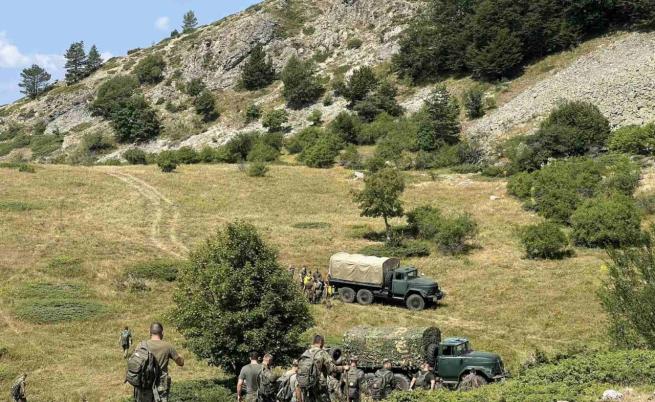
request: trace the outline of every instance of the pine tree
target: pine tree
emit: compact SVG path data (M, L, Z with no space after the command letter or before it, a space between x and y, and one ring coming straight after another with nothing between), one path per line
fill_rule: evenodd
M289 107L293 109L300 109L315 102L323 93L325 89L321 83L319 78L316 74L316 70L315 66L311 60L303 61L294 55L289 60L281 75L281 78L284 84L283 95Z
M84 48L83 40L79 42L74 42L65 53L66 62L65 67L67 71L65 77L68 84L73 84L78 82L86 76L86 67L87 57Z
M198 22L194 12L190 10L183 17L183 23L182 30L183 28L183 33L187 33L193 31L197 26Z
M460 107L456 99L452 97L444 85L438 85L430 96L425 102L423 109L425 117L421 121L418 133L418 144L420 149L426 151L433 151L443 145L450 144L456 144L459 140L459 134L461 130L461 126L459 120Z
M48 85L49 80L51 79L51 75L46 70L35 64L34 64L29 68L24 69L21 73L21 77L22 81L17 85L22 88L21 93L22 93L33 99L38 97L42 93L44 92Z
M275 71L272 65L272 61L267 56L261 45L258 45L253 49L249 58L244 64L241 75L241 82L244 88L251 90L255 90L264 88L274 81L275 77Z
M100 68L103 62L100 54L97 49L96 45L93 45L89 51L86 63L86 69L87 75L91 74Z

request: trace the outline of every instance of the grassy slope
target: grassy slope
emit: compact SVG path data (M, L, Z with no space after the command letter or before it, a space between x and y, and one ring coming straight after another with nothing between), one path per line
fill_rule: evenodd
M143 296L117 292L111 281L130 263L156 257L169 257L161 248L179 253L181 247L171 240L171 227L180 241L191 248L222 223L238 218L250 220L279 248L281 263L325 268L330 254L339 250L356 251L367 242L355 236L365 226L381 230L381 221L361 218L348 192L361 184L349 180L349 173L341 169L322 170L275 166L267 179L249 178L234 166L199 166L182 166L176 174L161 174L155 167L95 168L55 166L38 167L36 175L1 169L0 202L23 201L40 208L24 211L0 207L0 313L0 345L9 348L8 356L0 358L0 389L6 389L14 376L23 371L31 372L30 393L37 400L79 400L82 394L93 400L116 400L129 393L129 388L121 384L124 366L117 345L119 327L126 324L136 328L137 339L144 337L149 320L163 319L171 304L169 285L151 284L158 291ZM398 307L377 305L366 307L337 304L330 310L315 307L317 330L326 334L332 342L338 341L342 332L355 325L439 325L446 335L470 336L477 348L498 351L512 367L518 365L536 346L548 351L565 350L570 345L584 343L601 344L604 317L594 294L601 277L601 252L579 250L576 259L553 262L522 260L515 233L517 226L537 220L506 195L503 182L463 176L449 176L434 182L426 175L414 173L404 197L408 208L429 202L451 212L469 211L480 223L479 249L462 258L434 256L410 261L438 280L448 294L443 307L414 314ZM11 294L25 282L65 280L46 270L47 263L61 254L83 259L84 276L66 281L87 283L96 298L110 307L110 314L92 321L52 325L35 325L20 321L15 316ZM172 205L159 201L162 215L158 225L151 224L160 210L133 187L115 177L110 172L133 175L155 187ZM173 369L174 380L211 377L221 373L193 360L183 369ZM331 222L331 229L293 229L294 222ZM171 328L167 336L179 345L182 340ZM490 201L490 195L502 196L501 200ZM177 227L174 220L176 210L180 217Z

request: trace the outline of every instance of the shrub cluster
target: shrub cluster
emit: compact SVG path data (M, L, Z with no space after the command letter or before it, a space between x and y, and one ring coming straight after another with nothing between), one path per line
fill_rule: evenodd
M603 196L587 200L571 215L572 239L578 245L588 247L597 247L620 248L638 245L642 241L641 224L641 216L632 198L621 194L613 194L609 196Z
M441 251L446 254L459 254L466 251L470 246L469 241L474 238L477 233L478 227L476 222L467 214L451 217L447 217L443 216L440 210L431 206L421 206L407 213L408 229L413 235L419 238L429 240L433 240Z
M608 143L608 148L612 151L641 155L652 155L655 151L655 123L651 123L644 126L638 126L632 125L618 129L611 134Z
M281 74L281 78L284 84L283 95L286 100L289 107L295 109L300 109L317 101L324 93L325 89L316 74L316 69L314 64L311 60L303 61L294 55L287 63Z
M26 283L18 289L15 296L17 301L15 308L15 313L20 319L39 324L46 324L77 320L83 320L92 318L106 311L106 307L92 299L87 289L77 285L63 283L59 284L43 282L36 283Z
M146 261L127 267L124 271L124 276L131 276L135 278L168 282L174 282L177 278L178 271L185 262L176 260L158 259Z
M163 78L163 74L166 64L162 55L160 54L151 54L140 60L134 68L134 73L141 84L158 84Z
M526 226L522 229L520 234L521 242L525 250L527 257L533 259L558 259L564 257L568 252L567 248L570 243L566 235L558 225L547 221L539 224Z

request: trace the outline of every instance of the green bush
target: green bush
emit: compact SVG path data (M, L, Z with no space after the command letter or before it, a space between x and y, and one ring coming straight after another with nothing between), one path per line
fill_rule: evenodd
M450 254L458 254L466 251L471 246L467 243L477 234L478 228L477 224L469 215L465 214L454 218L443 219L440 224L437 232L434 238L439 248L443 253Z
M134 73L141 84L155 84L160 82L163 78L163 72L166 66L163 56L160 54L151 54L140 60L134 68Z
M569 241L566 235L558 225L547 221L539 224L531 225L522 228L520 234L521 242L526 252L527 257L533 259L543 258L546 259L558 259L564 257L567 253L567 249Z
M359 251L360 254L384 257L396 257L400 258L419 257L430 256L430 249L424 242L418 241L405 241L398 244L383 244L366 246Z
M655 214L655 193L652 192L648 193L643 193L639 194L635 197L635 201L638 208L643 215L651 215Z
M325 90L316 74L315 66L312 61L302 61L293 55L283 70L281 76L281 78L284 84L283 95L289 107L295 109L300 109L314 103L321 97Z
M112 112L111 117L112 126L115 130L118 142L132 142L145 141L153 138L159 135L161 131L161 125L158 117L155 111L147 102L143 96L133 96Z
M361 121L356 116L351 114L346 111L341 111L328 126L329 130L340 136L344 142L351 143L357 143L361 127Z
M280 154L278 150L272 146L266 143L262 140L258 140L254 145L248 154L246 159L250 162L271 162L277 160Z
M359 101L364 100L371 91L377 87L378 81L372 68L368 66L363 66L358 69L354 70L352 74L347 81L343 90L343 96L350 101L352 106Z
M380 139L396 128L396 123L393 117L386 113L382 113L376 117L374 121L366 124L361 124L357 119L355 124L360 125L356 130L352 130L352 134L347 135L351 138L353 134L356 138L356 143L362 145L368 145L375 144Z
M181 164L196 164L200 162L200 157L197 151L192 148L188 146L180 148L174 152L174 158L176 163Z
M113 76L100 85L95 99L91 107L95 114L108 118L124 103L133 96L139 85L138 80L132 75Z
M161 171L167 173L173 172L177 167L176 157L174 151L162 151L157 158L157 164Z
M386 113L392 116L397 117L403 115L404 109L398 103L396 98L398 93L397 88L392 84L386 80L379 83L374 91L369 94L362 100L357 102L353 108L361 120L368 122L374 121L376 117L382 113Z
M459 142L459 134L461 130L461 126L459 120L460 107L457 101L448 91L444 85L439 85L433 91L430 96L425 102L422 110L417 137L418 145L421 150L428 151L433 151L444 145L449 144L451 145Z
M363 166L363 162L362 157L354 145L350 144L344 150L339 156L339 165L340 165L348 169L361 169Z
M167 282L173 282L177 279L178 271L186 262L177 260L161 259L156 259L138 263L127 267L124 271L124 276L130 276L134 278Z
M257 131L240 133L230 139L222 148L225 155L225 162L234 163L241 161L245 161L247 157L254 145L259 139L261 137L261 133Z
M147 165L147 157L146 153L142 150L137 148L130 148L123 153L123 157L129 164L136 165Z
M655 150L655 122L644 126L638 126L634 125L623 127L612 132L608 141L608 147L611 151L622 152L630 154L647 155L652 155Z
M308 121L312 123L313 126L321 126L323 122L322 119L322 114L321 110L317 109L313 109L311 113L309 115L307 119Z
M269 170L268 166L263 162L259 161L248 164L249 165L247 171L248 176L253 177L262 177L266 176L266 175Z
M309 167L318 168L330 168L334 163L335 159L338 155L341 147L339 140L332 135L326 134L321 137L313 144L301 152L299 156L299 160Z
M225 402L235 400L236 396L219 381L203 380L195 380L182 382L174 381L171 389L171 395L168 400L171 402Z
M347 48L350 49L358 49L362 46L363 42L361 39L357 38L352 38L348 40L347 44Z
M187 82L186 85L185 90L188 95L192 97L195 97L201 94L206 88L206 86L202 79L198 78L194 78Z
M484 92L481 88L476 87L468 90L464 93L464 98L463 103L466 110L467 117L470 119L476 119L484 116L485 113L484 108Z
M268 132L280 132L285 130L284 126L288 121L288 112L284 109L277 109L268 112L265 114L262 122L263 127L268 128Z
M641 226L641 217L633 199L624 195L615 194L609 196L605 196L589 199L580 206L571 217L572 233L572 238L576 245L588 247L625 247L637 245L642 241Z
M51 299L49 300L31 300L18 302L15 308L15 313L20 319L39 324L47 324L79 320L84 320L92 318L106 311L106 308L101 304L97 302L86 300L64 299Z
M108 150L115 148L115 144L111 138L100 132L92 132L85 134L82 138L81 145L84 149L94 153L101 153Z
M245 120L247 124L258 120L262 115L261 107L255 104L250 104L247 108L245 112Z
M252 90L256 90L264 88L271 84L275 78L276 74L270 57L267 57L262 45L257 45L250 51L250 56L243 65L241 72L240 83L245 89Z
M298 154L318 141L322 136L326 135L324 129L317 127L309 127L302 130L289 139L287 140L286 147L290 154Z
M217 119L220 115L216 108L216 102L214 96L211 92L207 90L203 90L194 100L193 102L196 113L201 116L204 122L211 122Z
M420 206L407 213L408 230L415 236L424 239L433 239L437 234L443 219L443 217L440 210L431 206Z
M534 180L534 175L526 172L520 172L510 177L510 178L507 184L507 189L509 194L515 196L520 199L525 200L531 197Z
M199 155L200 162L205 163L214 163L220 161L221 159L218 154L219 152L218 150L210 146L204 146L199 153L198 157Z

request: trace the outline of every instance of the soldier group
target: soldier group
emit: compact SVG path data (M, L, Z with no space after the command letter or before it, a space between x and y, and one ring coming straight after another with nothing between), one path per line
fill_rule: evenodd
M282 377L276 379L271 368L273 356L269 354L265 355L260 365L258 358L258 354L254 352L250 355L250 363L242 368L238 378L237 391L237 402L360 402L362 393L368 392L374 400L382 400L397 388L397 381L392 370L392 361L383 360L383 368L377 370L373 376L367 377L359 367L357 356L350 356L347 365L339 355L332 355L324 346L324 338L320 335L315 335L312 344ZM410 390L416 388L431 390L439 386L438 380L433 373L433 367L426 361L410 383Z
M324 302L329 305L330 299L333 295L333 288L330 284L330 274L324 279L322 274L317 270L313 273L304 265L299 274L299 281L301 290L309 302L313 304L317 304ZM293 279L295 276L295 268L289 267L289 272Z

